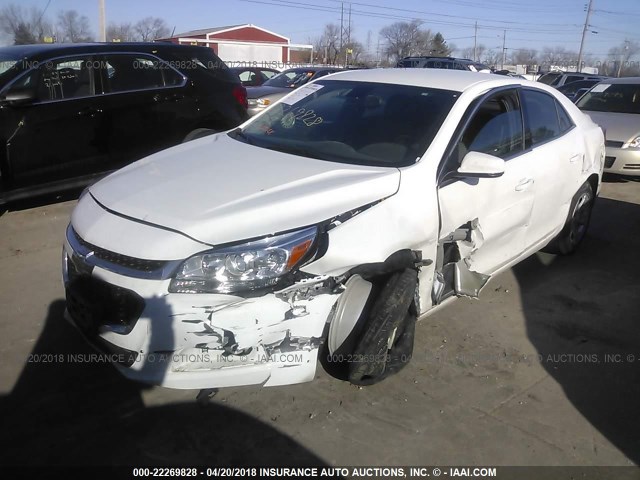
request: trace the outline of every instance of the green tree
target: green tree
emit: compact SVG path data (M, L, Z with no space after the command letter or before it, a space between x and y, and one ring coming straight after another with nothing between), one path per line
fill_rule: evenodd
M443 35L438 31L434 36L431 41L431 54L435 56L440 56L445 57L450 55L452 50L449 47L444 39Z

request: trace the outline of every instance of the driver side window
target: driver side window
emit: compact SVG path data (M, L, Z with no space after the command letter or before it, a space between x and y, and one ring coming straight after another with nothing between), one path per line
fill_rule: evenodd
M483 153L506 159L519 154L524 151L523 136L523 124L520 103L516 90L501 92L485 100L475 112L456 145L452 153L453 157L449 159L451 168L457 169L465 155L471 151Z

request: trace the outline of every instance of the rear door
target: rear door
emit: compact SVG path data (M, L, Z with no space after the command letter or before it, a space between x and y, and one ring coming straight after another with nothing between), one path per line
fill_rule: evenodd
M33 89L36 98L29 103L4 106L7 160L5 187L12 189L52 182L102 171L108 163L108 150L105 137L106 129L103 100L96 92L94 61L91 55L80 55L47 61L18 78L9 89Z
M532 246L552 236L560 225L565 221L570 203L574 194L578 190L585 151L584 141L566 111L553 96L543 91L531 89L522 89L521 94L525 115L525 148L529 151L528 155L531 159L532 177L535 183L535 201L530 224L527 234L526 246Z
M108 100L105 111L109 121L109 147L112 153L115 168L181 142L192 126L194 112L197 108L188 91L190 87L185 76L155 56L142 53L115 53L105 55L101 58L102 74L105 96Z
M440 247L436 268L442 275L442 281L451 286L455 276L464 275L471 278L464 269L483 275L488 275L522 254L525 244L526 232L532 213L534 198L531 160L524 149L522 112L516 88L499 91L490 95L471 107L450 147L448 155L441 169L438 194L441 222L439 243ZM465 155L472 150L505 159L505 173L495 178L475 178L462 176L456 172ZM434 295L436 304L450 293L471 295L469 288L450 288L442 294ZM483 283L481 276L475 279L480 289Z

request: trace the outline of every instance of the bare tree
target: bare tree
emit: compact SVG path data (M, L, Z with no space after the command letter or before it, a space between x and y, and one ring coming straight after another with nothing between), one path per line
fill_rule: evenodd
M316 62L328 64L335 64L338 62L340 55L340 27L335 24L326 24L323 31L322 35L311 42L314 46L314 51L316 54Z
M123 23L110 23L106 30L106 41L111 42L115 41L126 42L133 42L137 40L137 36L135 32L132 24L127 22Z
M538 63L537 54L537 50L533 49L516 49L512 52L511 59L511 63L514 65L534 65Z
M163 19L154 17L146 17L135 24L133 28L137 35L139 40L144 42L151 41L160 38L164 38L170 36L170 30L167 24Z
M480 58L482 63L486 64L491 67L497 68L497 66L500 62L502 58L502 52L497 51L493 49L484 50Z
M613 60L611 65L607 61L607 74L614 75L618 77L632 75L638 71L636 63L631 61L640 51L640 45L638 42L626 39L621 45L614 47L609 50L609 55Z
M381 29L380 34L386 41L385 52L388 58L395 61L410 55L430 54L432 36L430 30L424 30L420 28L421 22L415 19L411 22L397 22L385 27Z
M42 12L34 7L28 10L14 4L10 4L0 9L0 31L8 37L12 38L14 43L18 44L31 43L40 43L44 42L45 37L53 36L53 29L51 25L43 16Z
M561 67L568 68L577 66L577 60L578 56L576 52L570 51L560 45L555 47L544 47L541 55L539 59L541 65L545 66L546 68L557 67Z
M57 40L63 42L69 42L73 43L84 42L89 42L93 41L93 36L90 29L88 17L81 15L75 10L66 10L58 12L58 31Z

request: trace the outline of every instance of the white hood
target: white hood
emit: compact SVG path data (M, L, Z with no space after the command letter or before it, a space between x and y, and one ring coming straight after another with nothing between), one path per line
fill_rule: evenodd
M123 215L152 224L177 230L193 238L213 245L257 237L313 224L394 194L399 188L400 172L396 168L356 166L301 157L252 146L230 138L222 133L170 148L125 167L90 187L91 195L106 208Z

